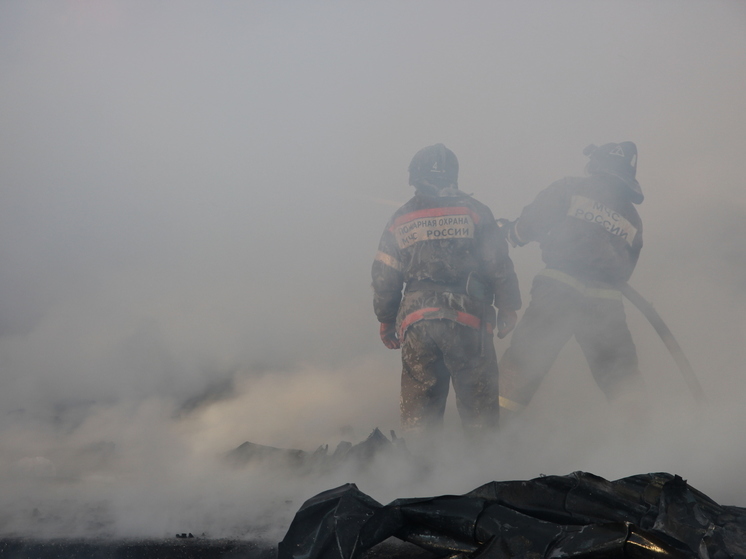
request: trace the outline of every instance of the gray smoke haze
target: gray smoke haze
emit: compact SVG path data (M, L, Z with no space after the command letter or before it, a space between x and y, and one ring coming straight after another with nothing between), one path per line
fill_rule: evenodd
M743 192L743 154L746 150L746 5L740 2L657 1L345 2L216 2L112 0L10 1L0 3L0 534L160 536L186 531L226 536L280 537L301 501L320 491L351 480L382 503L396 497L463 492L488 481L585 470L610 478L652 471L672 471L723 504L746 505L742 476L746 338L746 196ZM423 146L442 141L460 157L460 187L491 207L496 216L514 219L539 191L558 178L583 172L585 145L626 140L637 142L646 245L631 284L654 304L681 343L709 396L708 406L696 408L667 350L637 310L628 306L629 320L654 407L650 426L639 432L605 403L573 341L565 348L523 421L502 433L496 446L475 457L453 451L434 457L427 477L406 464L382 464L364 476L349 471L310 479L224 467L218 457L245 441L306 450L337 442L348 425L361 440L375 427L398 430L399 354L382 347L372 309L369 272L382 228L395 207L411 196L406 171L412 155ZM512 251L526 304L532 275L542 267L537 246ZM458 434L457 415L448 408L448 429Z

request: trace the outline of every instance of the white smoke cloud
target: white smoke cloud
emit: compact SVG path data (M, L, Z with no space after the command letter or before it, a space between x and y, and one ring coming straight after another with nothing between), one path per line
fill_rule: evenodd
M486 481L586 470L611 478L647 471L673 470L722 503L745 503L738 465L746 449L741 440L746 284L742 243L746 206L741 179L746 81L746 11L732 2L453 2L337 4L77 1L0 4L0 354L4 386L0 394L0 534L158 536L187 531L214 535L279 537L304 497L350 480L377 499L466 491ZM628 428L622 412L607 407L575 345L568 343L523 422L511 426L481 456L461 451L455 409L446 415L453 446L433 456L428 477L401 463L381 463L364 475L350 470L311 478L228 468L218 458L244 441L309 451L339 442L348 426L360 441L375 427L398 430L399 354L382 348L372 310L369 268L391 205L409 198L406 169L412 154L425 145L442 141L460 157L460 186L509 219L555 178L582 173L585 145L626 140L638 144L646 244L631 284L655 305L684 348L710 398L707 408L696 409L669 355L648 323L631 307L627 312L655 409L645 431ZM512 252L527 303L531 277L542 266L536 246Z

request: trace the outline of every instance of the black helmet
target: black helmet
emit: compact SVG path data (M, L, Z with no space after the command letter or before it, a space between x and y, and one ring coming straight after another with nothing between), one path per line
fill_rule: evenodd
M598 147L592 144L584 149L583 153L590 158L586 168L588 174L608 174L620 178L631 191L632 202L638 204L642 202L644 198L639 184L636 179L637 155L637 147L633 142L627 141L620 143L609 143Z
M442 144L436 144L422 149L415 154L409 166L409 185L416 186L424 180L439 188L446 188L457 185L458 171L458 160L454 153Z

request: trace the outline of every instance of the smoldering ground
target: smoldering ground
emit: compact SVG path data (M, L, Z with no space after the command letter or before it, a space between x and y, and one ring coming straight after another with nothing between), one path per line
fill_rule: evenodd
M396 497L464 492L485 481L587 470L608 478L658 470L677 472L720 503L746 504L740 476L744 345L743 175L746 16L742 4L727 2L563 2L315 4L82 1L3 3L0 7L0 349L3 383L0 393L0 533L45 536L161 536L184 531L222 536L278 538L304 498L349 480L383 503ZM646 427L632 426L605 404L573 342L567 345L522 422L506 427L494 445L476 453L462 450L454 409L446 415L448 443L421 462L382 460L362 473L350 468L302 477L274 468L229 469L220 457L245 441L306 451L347 438L364 439L374 427L397 430L399 355L382 347L372 311L369 270L381 230L397 203L411 196L405 171L412 155L423 146L442 141L460 157L460 186L490 206L498 217L514 218L538 191L559 177L582 173L585 145L625 140L638 143L645 247L631 284L655 305L683 346L708 395L708 405L696 407L657 335L633 307L627 312L654 410ZM537 248L512 250L526 302L533 274L542 267Z

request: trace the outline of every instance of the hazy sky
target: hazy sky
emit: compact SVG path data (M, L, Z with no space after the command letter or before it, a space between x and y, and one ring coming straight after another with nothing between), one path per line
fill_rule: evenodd
M266 483L249 483L239 495L229 483L207 490L201 481L217 479L213 457L246 441L313 450L318 444L336 444L341 426L352 425L360 439L375 427L398 429L399 353L386 350L378 338L370 285L370 267L384 223L411 194L406 170L412 155L425 146L442 141L459 156L460 187L511 220L543 188L559 177L583 173L585 145L630 140L638 143L645 244L632 285L653 303L681 343L709 396L710 406L696 409L665 347L637 310L627 305L629 320L657 414L647 431L618 430L573 341L565 349L538 396L526 437L506 436L490 456L453 481L445 467L435 482L416 487L422 495L467 490L486 481L585 470L610 478L656 470L674 471L715 498L746 506L742 478L746 336L746 201L742 180L746 135L746 3L734 1L551 1L453 2L427 0L362 2L7 0L0 6L0 484L17 486L18 464L48 464L57 498L106 504L108 533L160 535L204 525L235 534L251 503L279 500ZM24 486L0 502L0 534L39 529L19 511L56 506ZM538 248L512 251L526 303L532 275L541 268ZM364 488L382 501L402 487L383 476ZM98 528L67 518L67 533L95 533ZM291 487L306 497L338 479ZM49 511L48 533L62 530L63 522Z

